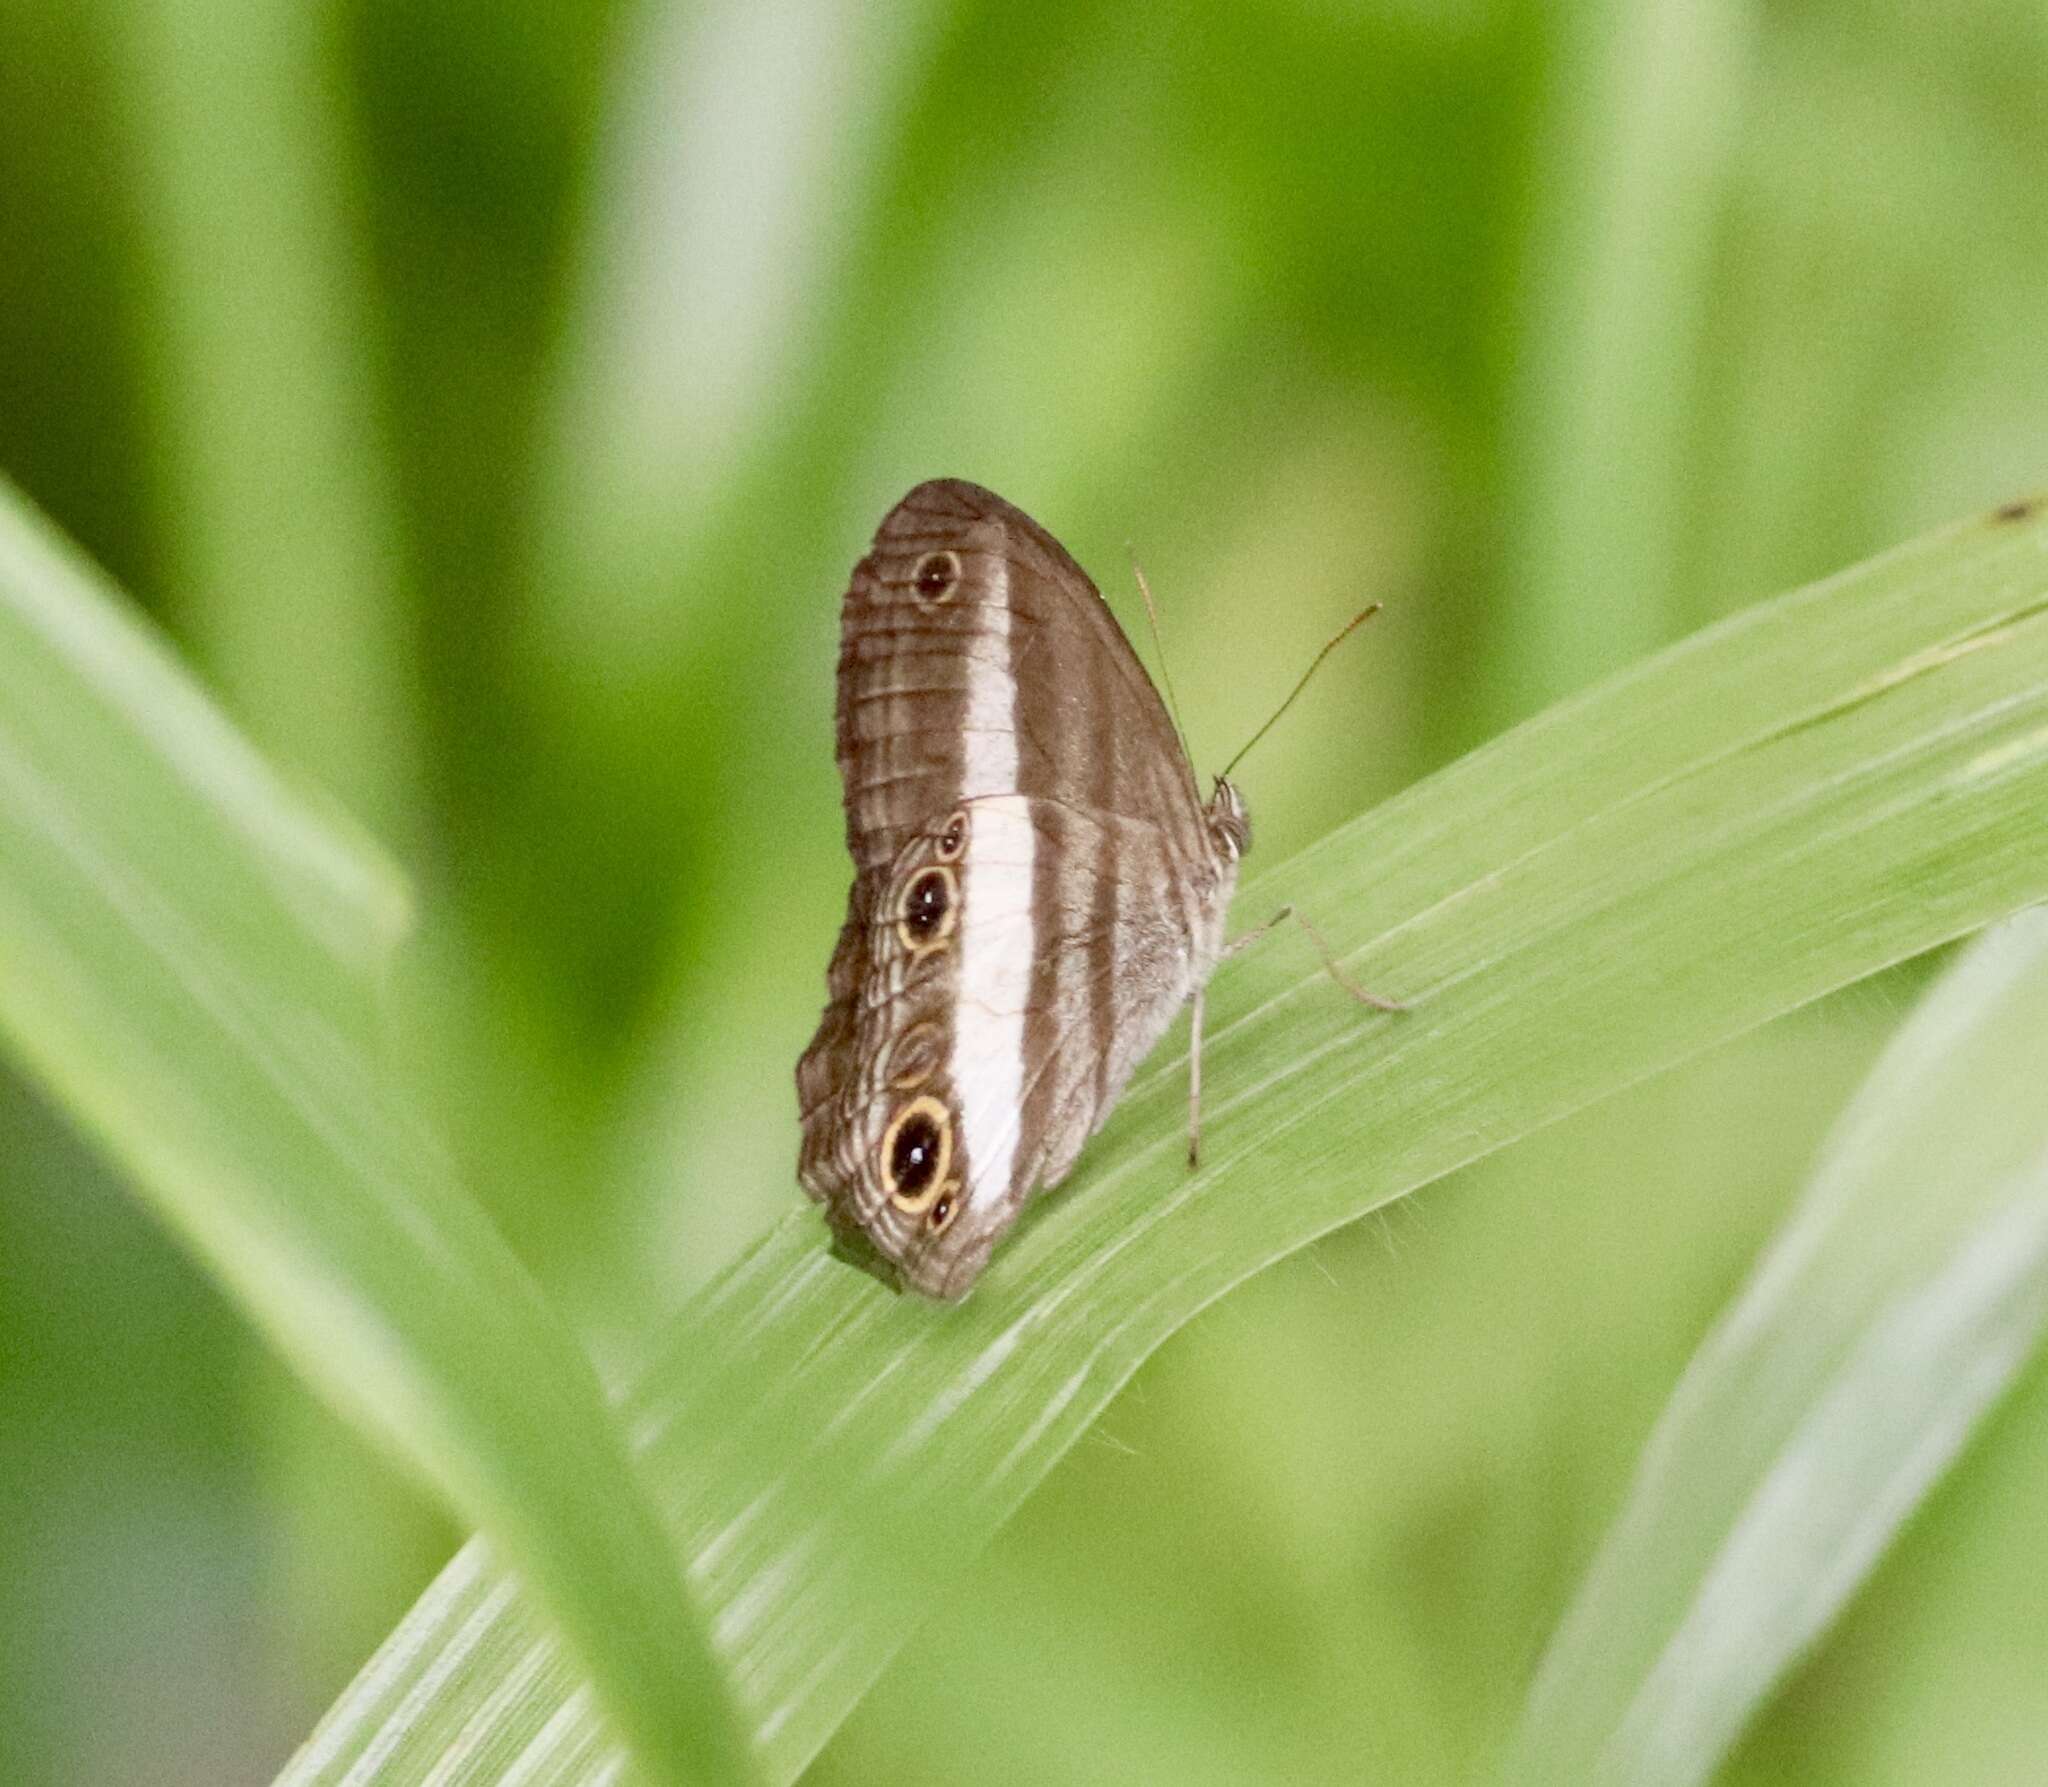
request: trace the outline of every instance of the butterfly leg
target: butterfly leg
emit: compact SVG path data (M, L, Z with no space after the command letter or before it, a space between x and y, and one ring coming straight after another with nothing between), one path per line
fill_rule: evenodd
M1199 1165L1201 1054L1205 996L1204 989L1198 986L1192 994L1191 1008L1188 1165L1191 1172Z
M1306 916L1291 905L1284 907L1265 923L1244 934L1227 945L1224 951L1226 957L1235 955L1261 940L1274 929L1291 918L1300 925L1312 944L1326 972L1355 999L1376 1009L1392 1012L1408 1010L1406 1003L1371 992L1351 979L1338 964L1326 941Z

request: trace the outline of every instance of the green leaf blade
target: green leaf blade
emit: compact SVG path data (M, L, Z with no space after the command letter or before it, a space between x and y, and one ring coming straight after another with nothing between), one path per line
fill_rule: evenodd
M2048 917L2036 909L1984 937L1936 986L1892 1043L1840 1124L1804 1201L1689 1367L1650 1440L1629 1496L1539 1670L1510 1762L1510 1779L1673 1784L1705 1780L1785 1671L1830 1621L2040 1342L2048 1312Z
M0 1031L311 1382L490 1531L570 1637L623 1730L666 1777L730 1779L747 1767L701 1635L678 1588L672 1553L586 1359L394 1090L377 1049L376 972L403 905L395 876L295 803L23 501L0 489Z
M319 775L353 810L392 837L416 817L423 774L420 708L393 467L373 401L376 315L365 301L367 260L348 111L324 70L336 24L314 9L278 9L247 1L140 0L105 19L133 172L143 184L135 217L156 328L148 387L167 589L189 636L253 734L278 757Z
M1971 522L1739 617L1534 720L1254 883L1240 909L1254 920L1285 899L1311 913L1358 980L1415 1002L1401 1017L1363 1016L1281 935L1220 975L1210 994L1205 1169L1183 1171L1184 1066L1170 1048L1144 1072L1072 1181L1025 1222L966 1305L943 1311L891 1296L828 1259L815 1218L795 1213L686 1313L632 1399L636 1439L691 1560L692 1580L778 1779L798 1773L947 1586L1151 1351L1208 1304L1262 1266L1425 1182L1772 1017L2048 894L2048 562L2039 520ZM338 1761L390 1742L389 1765L353 1778L414 1781L433 1765L416 1709L491 1705L526 1781L585 1782L605 1767L588 1726L548 1691L509 1695L488 1665L442 1667L450 1634L483 1615L482 1580L428 1597L284 1780L341 1780ZM436 1779L487 1779L458 1765Z

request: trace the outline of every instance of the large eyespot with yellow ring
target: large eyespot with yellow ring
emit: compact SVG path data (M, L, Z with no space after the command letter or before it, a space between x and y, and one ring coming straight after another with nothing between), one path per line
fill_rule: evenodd
M943 947L953 930L957 919L958 883L951 868L940 865L926 867L911 877L898 900L896 921L900 941L916 956Z
M950 816L936 841L935 854L941 863L955 863L964 856L968 830L968 816L965 809L958 809Z
M910 1215L921 1215L941 1199L948 1185L947 1174L952 1158L952 1119L948 1108L936 1097L928 1095L917 1097L897 1111L886 1130L879 1153L883 1188L897 1208Z
M957 1216L962 1199L962 1194L957 1180L946 1185L939 1195L932 1203L926 1217L927 1226L934 1236L943 1234Z
M912 586L921 601L935 603L945 600L957 589L961 576L961 563L957 554L950 550L941 550L926 554L918 560L912 574Z

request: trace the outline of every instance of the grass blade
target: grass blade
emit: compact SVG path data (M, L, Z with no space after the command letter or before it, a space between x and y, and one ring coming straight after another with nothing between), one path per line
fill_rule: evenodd
M113 93L140 189L132 216L153 327L144 338L153 535L162 553L156 591L173 629L266 757L312 776L367 825L407 854L428 825L415 591L407 583L376 355L381 323L361 213L345 15L332 5L276 7L265 0L138 0L94 15L112 53ZM409 1597L415 1574L396 1559L444 1552L438 1521L410 1483L362 1468L358 1436L315 1416L277 1378L263 1418L275 1467L316 1490L282 1497L287 1516L274 1545L318 1612L293 1623L308 1669L358 1656ZM350 1537L314 1523L319 1484L353 1483L345 1508ZM388 1573L362 1567L378 1554L394 1557Z
M419 706L390 463L374 411L373 322L361 314L367 255L358 236L347 118L335 69L345 61L343 17L332 7L274 7L257 0L142 0L106 13L144 196L136 211L151 274L161 536L169 549L172 600L185 633L266 751L313 774L386 836L416 818L421 788Z
M583 1354L394 1092L375 1052L374 971L402 903L392 876L299 810L150 639L16 495L0 487L0 1030L305 1376L490 1532L569 1636L624 1731L667 1776L732 1779L743 1764L702 1635L679 1594L673 1556Z
M1751 0L1600 0L1560 15L1548 82L1526 273L1526 342L1518 353L1510 443L1523 496L1512 557L1517 569L1491 696L1502 718L1517 718L1683 632L1679 547L1699 491L1694 445L1710 256L1754 55L1757 21Z
M1664 1787L1705 1780L1787 1667L1828 1624L2039 1343L2048 1307L2048 908L2037 909L1990 933L1940 982L1895 1039L1846 1115L1802 1205L1688 1369L1649 1443L1629 1497L1538 1672L1509 1773L1511 1779L1625 1782Z
M566 650L612 673L689 641L692 589L676 575L787 412L791 365L815 350L822 296L848 252L900 109L890 102L920 68L937 20L925 5L872 9L842 0L658 0L637 16L620 65L588 221L586 249L544 442L535 627L546 664Z
M1358 978L1416 1002L1404 1017L1364 1016L1329 988L1309 954L1277 941L1230 967L1212 989L1206 1166L1183 1171L1184 1065L1171 1049L1143 1075L1073 1181L1023 1225L968 1304L948 1311L897 1298L827 1258L815 1217L796 1212L684 1314L631 1399L636 1439L689 1558L693 1584L778 1780L798 1773L961 1569L1152 1350L1232 1285L1320 1234L1583 1106L1841 985L2048 895L2048 522L2022 504L1741 615L1522 727L1257 881L1240 909L1254 919L1287 898L1311 912ZM285 1781L582 1782L604 1777L610 1754L564 1666L475 1547L461 1554L321 1726Z

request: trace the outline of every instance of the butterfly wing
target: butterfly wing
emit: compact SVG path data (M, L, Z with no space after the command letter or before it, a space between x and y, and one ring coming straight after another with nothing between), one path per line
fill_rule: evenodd
M829 1006L797 1072L804 1131L800 1176L843 1235L864 1238L914 1287L939 1296L963 1292L1032 1190L1058 1180L1216 954L1236 858L1211 840L1188 761L1156 692L1093 584L1050 535L993 493L950 479L918 486L885 519L845 596L838 688L838 751L856 879L828 978Z

